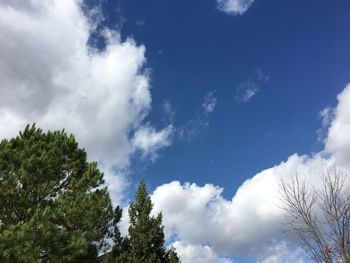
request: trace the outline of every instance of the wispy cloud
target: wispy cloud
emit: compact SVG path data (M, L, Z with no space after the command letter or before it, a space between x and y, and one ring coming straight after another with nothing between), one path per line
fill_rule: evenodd
M266 73L262 69L258 68L257 70L256 68L253 78L252 78L241 83L236 90L235 99L238 104L243 103L248 103L261 89L262 85L270 80L270 74Z
M253 81L246 81L242 83L241 83L236 91L236 95L235 98L238 103L246 103L250 101L259 91L260 89L258 85Z
M143 20L137 20L135 23L136 26L143 27L145 25L145 21Z
M176 114L175 110L171 104L168 100L165 100L163 104L163 120L166 125L171 124L171 125L175 122Z
M331 123L334 118L335 114L335 109L332 107L328 106L319 112L319 115L322 120L322 126L316 131L317 137L317 141L320 142L324 142L324 141L326 138L328 129Z
M217 0L217 3L218 9L226 13L233 15L241 15L245 13L253 3L255 1L253 0Z
M209 123L210 117L215 110L217 103L217 99L215 95L215 91L209 91L204 97L201 105L201 109L195 113L195 116L177 129L177 133L179 138L182 139L189 141L200 134L205 128L209 126Z
M202 106L204 110L204 112L208 114L213 112L216 106L217 102L217 98L215 96L215 91L209 91L205 96L203 101Z
M262 82L266 82L270 80L271 76L270 73L268 73L264 71L260 68L258 68L254 71L256 72L257 79Z

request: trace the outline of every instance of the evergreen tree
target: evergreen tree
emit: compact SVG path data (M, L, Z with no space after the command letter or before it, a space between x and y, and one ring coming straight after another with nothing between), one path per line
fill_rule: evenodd
M113 235L113 241L114 245L112 251L112 258L114 259L119 255L120 255L123 249L123 241L124 241L122 237L119 229L118 224L120 222L122 215L122 208L121 210L118 206L115 210L114 214L113 223L114 232Z
M126 247L118 257L117 262L130 263L168 263L170 262L175 263L180 262L174 250L168 251L164 248L165 237L164 236L164 228L162 225L162 214L160 213L155 217L151 216L151 213L153 206L152 202L148 194L144 180L141 180L136 195L136 200L130 205L129 210L130 225L128 230L129 232L129 236L126 240Z
M41 262L93 262L97 257L98 248L103 245L103 239L108 233L113 217L113 211L109 193L103 185L103 175L99 170L95 162L89 163L86 159L86 152L80 148L72 135L68 136L64 131L44 132L33 125L28 127L15 138L0 141L0 262L14 262L18 263Z
M170 249L168 252L168 256L169 254L168 258L169 258L168 262L171 263L179 263L180 261L180 260L177 254L174 249Z
M112 240L114 244L111 251L108 252L101 256L101 261L104 263L115 263L115 262L117 258L122 252L127 250L128 246L128 239L122 237L119 229L118 224L120 222L122 215L122 211L123 210L118 207L117 207L114 212L114 217L112 223L113 233Z

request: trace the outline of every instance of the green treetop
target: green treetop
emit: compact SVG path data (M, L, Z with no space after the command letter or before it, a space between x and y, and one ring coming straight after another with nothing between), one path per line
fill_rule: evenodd
M95 162L87 163L85 151L79 147L73 135L68 136L64 131L44 132L33 125L28 127L15 138L0 141L0 262L14 262L18 263L41 262L93 262L93 257L97 258L97 248L103 245L103 240L111 227L113 216L113 211L109 193L103 185L103 175L99 170Z
M165 238L164 235L164 228L162 225L162 214L160 213L155 217L151 216L151 213L153 206L152 202L148 194L144 180L142 180L139 184L135 202L130 205L129 210L130 225L129 228L129 236L124 241L126 249L121 253L116 262L139 263L141 262L146 263L167 263L171 262L175 263L180 262L174 250L167 251L164 247Z

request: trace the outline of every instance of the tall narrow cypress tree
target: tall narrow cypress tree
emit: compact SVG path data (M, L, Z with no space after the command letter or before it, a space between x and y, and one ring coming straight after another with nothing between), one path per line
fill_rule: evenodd
M151 213L153 206L152 202L148 194L145 182L141 179L136 196L136 200L130 205L129 210L130 223L129 230L128 245L125 251L122 252L118 258L117 262L140 263L140 262L147 263L159 263L180 262L179 260L174 262L174 259L178 259L175 252L173 250L167 251L164 246L165 239L164 234L164 228L162 225L162 214L160 213L155 217L151 216Z

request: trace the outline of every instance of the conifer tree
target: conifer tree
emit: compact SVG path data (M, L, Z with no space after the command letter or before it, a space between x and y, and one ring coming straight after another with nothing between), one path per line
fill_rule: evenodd
M87 163L85 150L79 148L73 135L68 136L64 131L44 132L33 125L28 127L15 138L0 141L0 262L14 262L18 263L45 262L94 262L94 257L97 261L97 250L103 243L103 239L108 233L113 216L113 211L110 197L106 188L102 187L103 181L103 175L99 170L95 162Z
M120 255L117 260L118 263L141 263L139 262L148 263L168 263L170 262L175 263L180 262L174 250L167 251L164 246L165 239L164 232L164 228L162 224L162 214L160 213L155 217L151 216L151 213L153 206L152 202L148 194L144 180L141 180L136 195L135 201L130 205L129 210L130 225L129 228L129 236L127 239L127 247Z
M175 250L174 249L170 249L168 252L168 263L180 263L180 260Z

